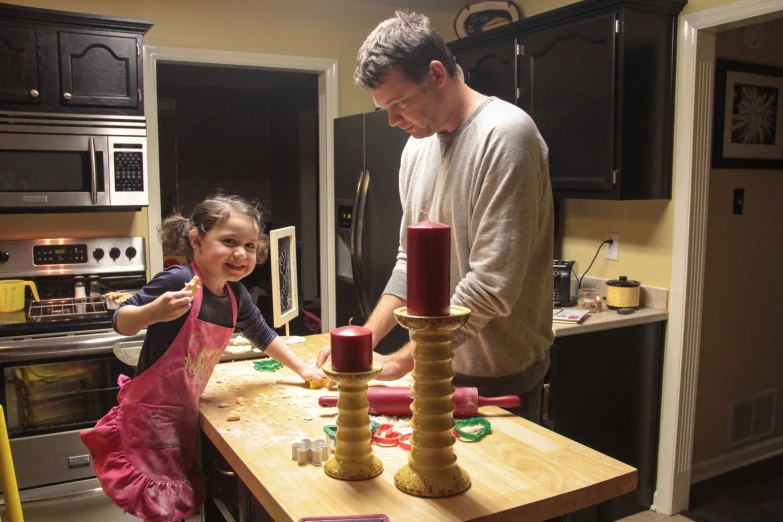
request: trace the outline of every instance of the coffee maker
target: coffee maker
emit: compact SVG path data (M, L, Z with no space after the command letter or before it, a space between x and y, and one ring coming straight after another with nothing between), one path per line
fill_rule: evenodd
M576 303L577 284L575 275L573 275L573 267L576 261L558 260L553 260L554 294L554 307L560 307L571 306Z

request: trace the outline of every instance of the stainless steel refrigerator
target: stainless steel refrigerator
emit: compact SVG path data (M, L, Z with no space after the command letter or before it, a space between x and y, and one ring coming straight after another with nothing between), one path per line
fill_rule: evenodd
M363 325L382 294L396 261L402 212L399 195L398 180L401 154L409 135L398 128L389 126L386 111L377 111L335 119L334 123L335 145L335 193L337 217L336 252L337 261L336 302L337 326L345 326L352 317L354 325ZM379 344L375 351L388 353L398 350L408 339L408 332L398 325Z

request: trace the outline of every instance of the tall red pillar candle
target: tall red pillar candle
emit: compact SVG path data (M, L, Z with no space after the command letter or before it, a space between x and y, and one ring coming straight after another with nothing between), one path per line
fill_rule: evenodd
M371 370L372 365L372 331L364 327L348 325L331 331L331 357L333 370L339 372L359 372Z
M407 313L413 316L448 316L451 294L450 287L450 226L435 222L421 222L407 227Z

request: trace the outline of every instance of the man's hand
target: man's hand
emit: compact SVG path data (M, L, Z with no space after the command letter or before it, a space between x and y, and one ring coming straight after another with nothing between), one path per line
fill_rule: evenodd
M316 364L316 368L322 368L325 363L329 360L331 353L331 347L332 346L328 345L319 350L317 355Z
M381 357L381 362L383 366L382 370L377 379L387 381L400 379L412 371L414 366L414 362L412 356L412 344L410 343L399 351L387 356Z

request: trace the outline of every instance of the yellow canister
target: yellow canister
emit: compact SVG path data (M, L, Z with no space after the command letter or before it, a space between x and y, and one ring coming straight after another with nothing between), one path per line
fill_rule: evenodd
M606 303L607 307L614 310L624 308L638 308L640 305L640 294L641 286L640 282L632 280L628 280L626 276L620 276L618 280L611 280L606 282Z

